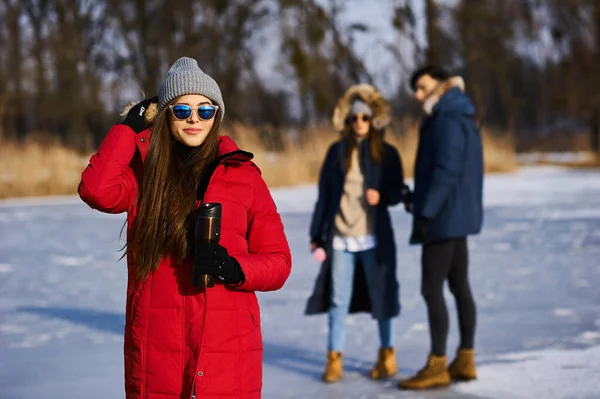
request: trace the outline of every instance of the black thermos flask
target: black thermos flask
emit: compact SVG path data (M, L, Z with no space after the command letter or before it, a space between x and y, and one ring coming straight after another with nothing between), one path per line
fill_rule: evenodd
M220 239L221 220L222 212L222 207L220 203L202 203L195 212L194 229L194 242L219 243ZM205 274L198 275L192 266L192 284L197 287L203 288L212 287L214 286L214 276Z

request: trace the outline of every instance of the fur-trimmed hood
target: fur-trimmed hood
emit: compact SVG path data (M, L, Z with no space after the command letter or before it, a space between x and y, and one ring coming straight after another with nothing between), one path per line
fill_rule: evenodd
M338 101L335 107L332 119L333 126L336 131L344 131L345 123L351 109L352 101L357 97L361 99L369 105L373 112L372 123L374 128L379 130L388 126L391 121L391 117L389 107L383 96L371 85L363 83L351 86L346 92Z
M147 128L151 126L158 115L158 103L152 102L144 114L145 122L145 127ZM120 115L124 117L128 114L132 107L139 103L139 101L134 101L125 106Z

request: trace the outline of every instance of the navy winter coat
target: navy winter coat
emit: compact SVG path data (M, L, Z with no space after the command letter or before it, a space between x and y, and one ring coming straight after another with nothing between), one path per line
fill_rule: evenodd
M375 189L380 191L381 199L380 204L376 206L375 218L376 254L378 263L372 289L375 294L372 301L369 297L362 267L359 263L355 270L353 293L349 313L362 312L370 312L374 318L390 318L398 315L400 311L399 294L399 286L396 275L396 249L393 230L389 213L387 207L402 202L404 184L402 164L397 149L384 142L384 152L380 170L376 175ZM325 244L327 259L323 263L315 284L313 293L309 299L305 310L306 314L317 314L329 311L331 299L331 263L333 254L332 243L335 232L335 216L339 209L346 176L345 159L347 155L347 137L330 146L321 170L318 199L315 206L310 229L310 238L320 238ZM361 168L367 182L373 176L362 163Z
M425 118L420 129L420 138L415 166L414 207L414 218L423 217L429 220L427 231L428 242L433 242L476 234L480 232L483 220L482 192L483 188L483 161L481 136L474 119L475 109L469 97L458 88L452 88L441 96L431 115ZM422 241L411 238L411 244L418 244Z

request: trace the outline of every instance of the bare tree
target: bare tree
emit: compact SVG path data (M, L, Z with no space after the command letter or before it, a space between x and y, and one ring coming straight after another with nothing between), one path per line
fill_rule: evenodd
M23 10L22 3L17 0L3 0L3 22L5 22L5 30L6 40L2 42L6 44L6 51L4 71L3 75L8 83L4 88L0 104L4 116L3 131L7 136L20 137L27 130L26 119L24 114L25 104L25 99L23 85L23 72L22 68L23 56L22 52L23 36L20 20Z
M175 3L164 0L0 0L0 101L0 134L19 138L35 131L44 131L63 139L67 145L83 150L93 148L108 126L119 118L117 112L137 91L154 96L169 65L177 58L186 55L196 58L202 68L219 82L227 104L228 120L259 126L270 149L282 147L281 131L286 124L295 123L304 126L328 119L339 96L353 83L374 81L380 71L369 70L364 56L355 50L359 35L374 35L376 30L363 21L345 22L347 4L341 0L181 0ZM420 21L415 18L415 0L394 0L390 21L403 43L386 43L405 81L415 65L427 62L443 65L463 75L478 109L480 122L514 132L517 137L569 125L590 128L593 146L600 152L600 78L595 69L600 62L600 2L592 0L463 0L453 3L425 0L425 44L417 40ZM278 69L291 85L275 87L263 83L257 60L263 56L263 42L271 40L281 41ZM393 102L398 116L415 111L408 106L406 85L403 81ZM281 37L263 35L265 28L278 27ZM406 42L412 45L414 53L404 51Z

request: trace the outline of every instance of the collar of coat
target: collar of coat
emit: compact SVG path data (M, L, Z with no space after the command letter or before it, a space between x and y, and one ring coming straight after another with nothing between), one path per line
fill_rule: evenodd
M431 115L435 106L443 95L454 88L459 88L463 93L465 90L465 86L464 79L459 76L453 76L446 80L439 83L438 85L428 97L425 101L422 106L424 111L427 115Z
M196 190L197 200L204 201L204 196L211 178L216 169L220 164L240 162L249 162L253 158L253 154L242 150L234 143L232 139L226 136L219 136L219 157L205 168L207 169L203 173ZM252 163L252 164L260 173L260 169Z

